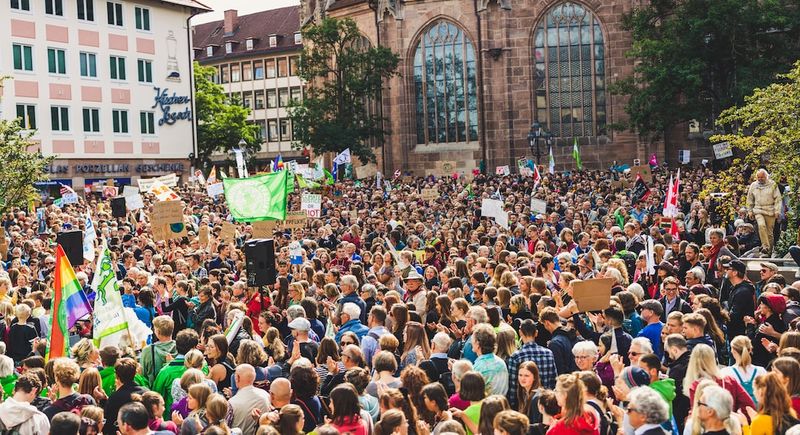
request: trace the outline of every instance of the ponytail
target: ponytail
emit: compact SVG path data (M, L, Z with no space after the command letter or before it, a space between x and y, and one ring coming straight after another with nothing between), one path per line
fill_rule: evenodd
M750 365L752 361L751 353L753 348L750 338L744 335L740 335L735 337L731 342L731 349L740 355L740 359L738 364L742 369L746 369Z
M560 390L566 396L565 401L563 415L565 424L570 425L579 417L583 414L585 405L584 386L578 374L567 374L558 376L556 390Z

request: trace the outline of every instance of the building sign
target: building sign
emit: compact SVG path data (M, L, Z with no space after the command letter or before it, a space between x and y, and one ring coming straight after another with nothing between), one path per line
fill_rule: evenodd
M130 165L128 164L77 164L73 166L74 171L76 174L87 173L128 173Z
M67 173L69 168L68 165L57 165L53 164L44 168L44 172L50 174L65 174Z
M135 169L137 173L165 172L177 172L182 173L184 170L184 163L156 163L152 164L140 164L136 165Z
M67 165L55 164L45 167L45 173L52 174L69 174L71 165L72 173L76 175L87 174L128 174L132 171L138 174L183 173L186 168L186 164L182 162L159 162L157 163L137 163L131 164L127 163L115 164L79 164Z
M188 105L191 101L190 96L179 96L174 92L170 96L167 88L154 87L155 92L154 105L150 108L160 108L162 112L162 116L158 121L159 126L175 124L178 120L192 120L192 112L190 107L186 107L181 111L173 107L176 105Z

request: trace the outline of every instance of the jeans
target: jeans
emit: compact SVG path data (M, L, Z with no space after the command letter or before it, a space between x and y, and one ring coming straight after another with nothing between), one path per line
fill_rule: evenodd
M789 253L792 258L799 267L800 265L800 246L794 245L796 246L791 246L789 249Z

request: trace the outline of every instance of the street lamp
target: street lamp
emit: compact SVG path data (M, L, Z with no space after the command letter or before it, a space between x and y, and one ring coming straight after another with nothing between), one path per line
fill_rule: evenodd
M537 166L541 164L541 151L539 145L539 138L547 139L546 140L549 147L552 135L544 129L538 120L534 120L530 130L527 137L531 151L536 156L536 160Z

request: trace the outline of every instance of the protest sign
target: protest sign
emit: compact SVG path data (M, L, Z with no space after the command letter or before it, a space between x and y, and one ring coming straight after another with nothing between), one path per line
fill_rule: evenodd
M74 204L78 203L78 194L74 192L70 192L63 195L62 196L61 200L62 205ZM113 194L112 197L114 196Z
M290 263L294 265L298 265L302 264L302 259L303 249L298 241L293 241L289 246Z
M0 233L0 258L4 258L3 259L7 258L8 248L9 248L8 241L5 236L1 231Z
M151 227L154 239L157 241L174 239L186 236L186 230L183 218L183 203L180 201L160 201L153 204L153 211L151 217Z
M140 209L144 208L143 197L139 194L128 196L124 196L125 201L127 210L131 211Z
M112 198L117 196L118 194L118 188L114 186L105 186L103 189L103 196L106 198ZM64 202L65 204L68 202Z
M531 213L534 214L546 214L546 205L547 205L546 201L539 199L535 198L531 198Z
M312 218L316 218L320 217L321 213L321 206L322 196L319 194L314 194L304 193L301 197L301 210L306 212L307 217Z
M235 241L236 234L236 230L235 225L225 220L222 224L222 229L219 235L220 240L224 241L233 242Z
M278 221L274 220L267 220L263 221L251 222L253 238L259 239L264 238L273 238L274 233L278 226Z
M631 176L635 179L637 174L640 174L642 178L645 183L652 183L653 180L652 175L652 171L649 165L636 165L632 167L630 172Z
M168 187L177 187L178 181L178 177L173 173L153 178L143 179L138 179L137 182L141 191L144 192L149 192L155 185L157 181L163 184Z
M207 186L207 192L209 196L213 198L217 196L222 195L224 192L224 185L221 181L217 183L209 184Z
M356 178L359 179L363 179L372 177L376 176L377 172L377 166L373 163L369 163L369 164L355 168Z
M611 289L614 283L614 279L610 278L603 278L601 279L593 279L581 281L575 281L573 284L573 295L579 311L583 312L604 310L610 306L611 299Z
M497 166L496 169L496 175L500 175L502 176L509 175L510 173L510 169L508 165L505 165L501 166Z
M199 240L201 245L206 246L209 242L209 227L206 225L202 225L199 229Z
M136 195L140 193L140 189L137 187L130 185L125 185L122 192L122 196L127 197Z
M308 218L305 211L301 211L299 212L287 212L285 221L283 221L283 225L284 229L290 230L301 229L305 227Z
M425 188L427 189L422 189L421 194L423 201L428 202L438 199L440 195L439 194L438 189L434 188Z
M159 181L155 181L150 191L153 194L157 197L159 201L173 201L180 200L180 197L170 188L164 184Z
M733 155L730 143L727 141L715 144L713 144L713 149L716 159L721 159L726 158L734 156Z
M505 211L503 209L504 204L503 201L492 199L483 199L481 205L481 217L496 217Z
M679 162L682 164L689 164L691 159L691 150L680 150L679 153Z

